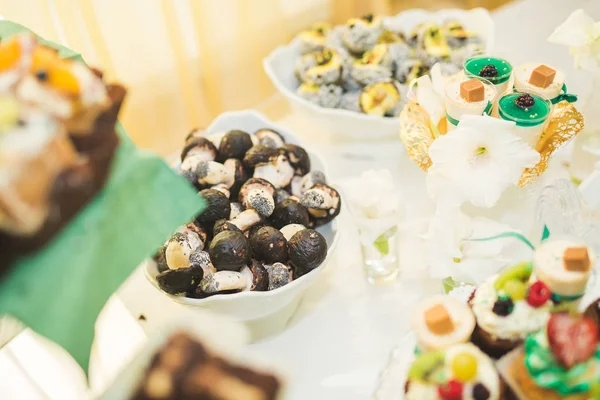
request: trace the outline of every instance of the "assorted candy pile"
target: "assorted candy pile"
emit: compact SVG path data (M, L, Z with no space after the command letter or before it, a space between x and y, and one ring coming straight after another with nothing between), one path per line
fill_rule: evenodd
M448 21L441 25L434 22L423 22L409 31L403 31L390 27L384 18L370 15L359 18L350 19L346 24L334 27L319 22L312 29L299 33L301 55L296 64L295 71L300 83L297 92L300 96L322 107L339 108L372 115L394 117L398 115L404 105L407 86L412 80L426 74L435 63L439 63L443 72L448 75L458 72L467 56L483 49L481 38L456 21Z

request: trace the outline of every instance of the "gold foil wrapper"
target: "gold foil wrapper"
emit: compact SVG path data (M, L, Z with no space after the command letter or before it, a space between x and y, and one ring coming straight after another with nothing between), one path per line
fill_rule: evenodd
M547 170L549 161L552 155L583 130L584 124L584 116L570 103L563 101L555 105L546 128L542 134L535 149L540 153L540 160L537 165L524 171L519 182L519 186L523 187L535 181ZM406 149L408 156L414 161L426 172L432 163L427 151L435 139L435 135L429 115L426 110L413 100L405 106L400 115L400 137ZM445 130L443 124L439 125L437 133L444 134Z

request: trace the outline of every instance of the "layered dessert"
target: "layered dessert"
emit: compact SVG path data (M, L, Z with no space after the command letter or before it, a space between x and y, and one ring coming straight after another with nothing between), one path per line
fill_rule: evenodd
M514 88L520 92L532 93L549 100L553 103L557 102L561 93L566 92L565 81L565 76L563 72L551 66L537 63L526 63L515 68L514 73Z
M459 344L469 342L473 331L475 327L475 318L469 306L457 299L444 295L439 295L427 299L423 301L414 309L412 319L412 327L417 339L417 348L419 352L444 349Z
M466 59L463 66L466 75L470 77L481 77L492 83L496 88L496 101L509 89L510 79L512 75L513 69L512 65L506 60L501 58L493 57L486 55L480 55Z
M405 400L496 400L503 399L504 385L499 376L491 359L474 345L469 343L455 345L443 350L436 350L422 353L418 355L408 371L405 389Z
M515 350L499 361L499 370L512 391L511 395L518 400L540 399L557 400L565 399L572 400L586 400L600 398L600 350L597 325L591 320L578 314L556 313L551 316L547 324L540 330L528 336L523 347Z
M40 43L33 34L23 33L3 40L0 44L0 94L3 103L0 145L0 168L4 171L2 181L2 200L0 204L0 270L17 256L36 250L49 241L100 189L108 176L112 158L119 142L115 129L117 115L125 95L125 89L120 85L105 85L100 71L88 67L83 62L61 58L57 50Z
M448 80L445 87L445 98L446 114L448 130L454 129L458 124L463 115L476 115L491 114L493 104L496 93L496 88L492 83L481 78L469 78L462 75L459 75Z
M571 309L576 309L587 288L588 283L596 256L590 248L573 241L561 239L557 240L547 241L537 248L534 257L535 275L548 286L551 292L552 300L555 304L569 305Z
M190 399L199 400L271 400L279 398L282 385L278 378L271 374L231 362L213 353L203 345L186 334L180 333L172 336L159 352L153 358L136 392L130 400L186 400Z
M515 132L526 143L535 149L548 120L551 112L551 103L547 100L537 95L526 93L515 92L503 95L499 100L498 105L498 113L500 118L509 121L515 122Z
M533 265L529 261L509 267L498 275L492 276L477 288L470 301L477 323L472 340L477 345L487 354L493 357L498 358L520 345L529 333L537 331L545 325L552 309L551 293L549 289L543 282L532 279Z

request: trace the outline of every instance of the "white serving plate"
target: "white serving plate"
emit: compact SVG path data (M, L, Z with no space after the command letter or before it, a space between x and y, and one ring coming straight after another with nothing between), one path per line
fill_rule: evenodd
M143 264L145 275L150 283L158 290L173 301L192 307L197 307L210 310L217 313L227 315L245 323L249 329L254 340L279 332L284 328L296 309L306 289L321 276L330 260L338 241L337 224L335 220L330 223L317 229L326 239L328 246L328 253L326 258L318 268L280 288L266 292L250 291L231 294L216 295L203 299L195 299L167 294L160 289L156 280L158 273L157 265L151 260L147 260ZM310 157L312 169L322 171L329 177L326 166L321 158L305 147L293 133L283 127L273 123L256 111L248 110L236 112L226 112L217 117L207 130L207 134L235 129L241 129L251 133L263 128L271 128L280 133L288 143L298 144L305 148Z
M293 110L314 123L322 127L336 138L346 140L381 140L397 136L399 125L399 118L381 117L373 116L342 109L335 109L320 107L300 97L296 92L299 82L294 73L294 65L300 54L300 43L296 38L290 44L276 48L263 61L263 66L270 79L279 92L287 99ZM487 10L480 8L469 10L449 9L433 12L417 9L402 12L392 17L386 17L384 21L385 25L396 30L409 31L418 24L424 21L433 21L441 23L449 19L455 19L462 23L465 27L481 36L484 40L486 51L491 51L493 47L494 35L494 24Z

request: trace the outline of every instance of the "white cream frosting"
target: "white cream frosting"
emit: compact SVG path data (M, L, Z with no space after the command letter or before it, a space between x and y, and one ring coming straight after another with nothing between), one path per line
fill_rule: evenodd
M445 367L447 376L452 376L451 364L454 357L460 353L468 353L473 355L477 360L477 374L471 381L464 383L462 400L475 400L473 396L473 388L477 383L481 383L489 390L490 394L489 400L500 400L500 379L497 371L491 359L471 343L457 345L450 348L446 351ZM438 393L438 387L432 384L428 384L416 381L411 381L409 385L409 389L405 396L405 400L442 400Z
M529 305L526 300L515 301L513 310L508 316L501 316L493 312L493 308L494 304L498 298L498 294L494 287L494 283L498 275L494 275L477 288L475 295L472 301L472 308L477 320L479 327L496 338L508 340L517 340L524 339L529 333L534 332L542 328L546 323L549 317L552 304L551 300L541 307L535 308Z
M565 80L565 76L563 72L550 65L537 63L527 63L519 66L514 70L515 82L515 88L536 94L549 100L554 98L559 95ZM541 65L546 65L556 71L554 82L546 88L537 87L529 83L529 79L533 70Z
M588 254L590 258L592 266L587 272L570 271L565 268L564 261L564 253L568 247L581 247L582 243L578 243L568 240L562 239L547 241L537 248L534 257L535 274L550 288L553 293L564 296L575 296L584 294L595 259L595 255L590 247L588 247Z

